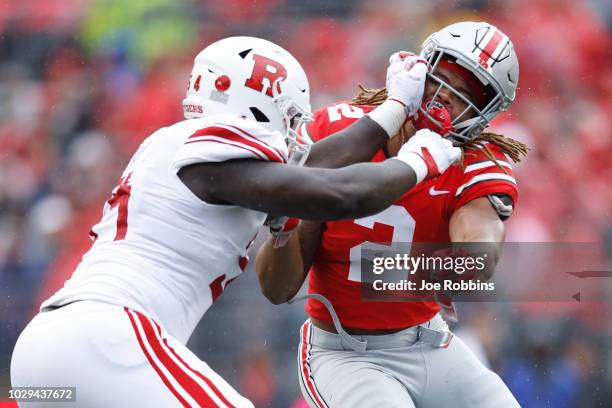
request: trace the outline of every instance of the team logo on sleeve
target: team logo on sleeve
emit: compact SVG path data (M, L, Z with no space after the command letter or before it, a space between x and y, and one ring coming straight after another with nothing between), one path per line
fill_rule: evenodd
M265 90L266 95L273 97L273 86L277 94L280 93L280 81L287 78L287 69L281 64L274 60L257 54L253 54L254 62L253 70L250 77L246 81L244 85L262 93Z

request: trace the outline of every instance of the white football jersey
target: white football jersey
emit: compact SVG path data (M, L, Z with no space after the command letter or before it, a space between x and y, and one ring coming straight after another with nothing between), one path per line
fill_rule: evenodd
M186 120L157 131L145 140L131 159L111 197L105 205L101 221L92 228L91 234L95 241L63 288L43 303L42 307L63 305L78 300L97 300L128 307L148 314L162 324L168 332L180 341L186 342L201 317L232 280L242 273L246 265L246 252L266 217L264 213L236 206L208 204L196 197L177 177L178 170L186 165L203 162L220 162L232 159L255 159L283 163L287 161L287 147L281 133L268 131L254 122L230 116L214 116L207 118ZM235 188L241 188L241 180L235 180Z

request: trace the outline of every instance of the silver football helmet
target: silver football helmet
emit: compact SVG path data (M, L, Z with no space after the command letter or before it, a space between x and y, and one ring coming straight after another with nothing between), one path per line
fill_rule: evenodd
M515 98L519 71L518 60L512 43L508 37L493 25L485 22L460 22L448 26L429 36L422 45L421 56L426 59L430 68L428 79L438 84L438 88L428 104L435 102L436 96L444 87L467 104L467 108L452 120L452 128L450 135L459 143L464 143L480 135L490 121L503 111L507 110ZM468 99L436 74L436 68L443 59L456 64L468 70L485 86L487 97L485 102L479 104ZM425 115L431 120L435 120L427 113L429 106L421 106L419 114ZM469 118L470 109L475 116Z

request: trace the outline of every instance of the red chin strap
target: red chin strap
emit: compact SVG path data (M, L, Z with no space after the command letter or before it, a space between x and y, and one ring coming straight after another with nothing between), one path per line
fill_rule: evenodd
M475 75L465 68L453 62L451 62L446 59L441 58L436 68L442 68L450 71L456 74L465 81L466 84L474 96L475 104L480 108L484 106L487 101L486 90L485 86Z

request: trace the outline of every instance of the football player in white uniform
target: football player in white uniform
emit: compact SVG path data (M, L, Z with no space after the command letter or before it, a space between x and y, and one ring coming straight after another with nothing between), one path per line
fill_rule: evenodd
M209 45L196 58L183 108L187 120L158 130L145 140L131 159L105 206L102 220L90 231L94 243L64 287L42 304L40 313L28 324L17 341L11 363L12 386L76 386L76 406L91 407L253 407L249 402L184 346L201 317L232 280L245 269L247 250L268 214L323 220L363 216L381 211L418 182L442 172L461 155L459 149L433 132L425 132L405 146L395 158L379 163L349 164L368 160L418 107L423 93L426 65L414 55L394 54L387 77L390 100L345 131L314 146L308 158L310 168L299 167L307 158L311 146L293 130L310 117L309 86L302 67L287 51L268 41L247 37L231 37ZM348 166L337 170L323 168Z

